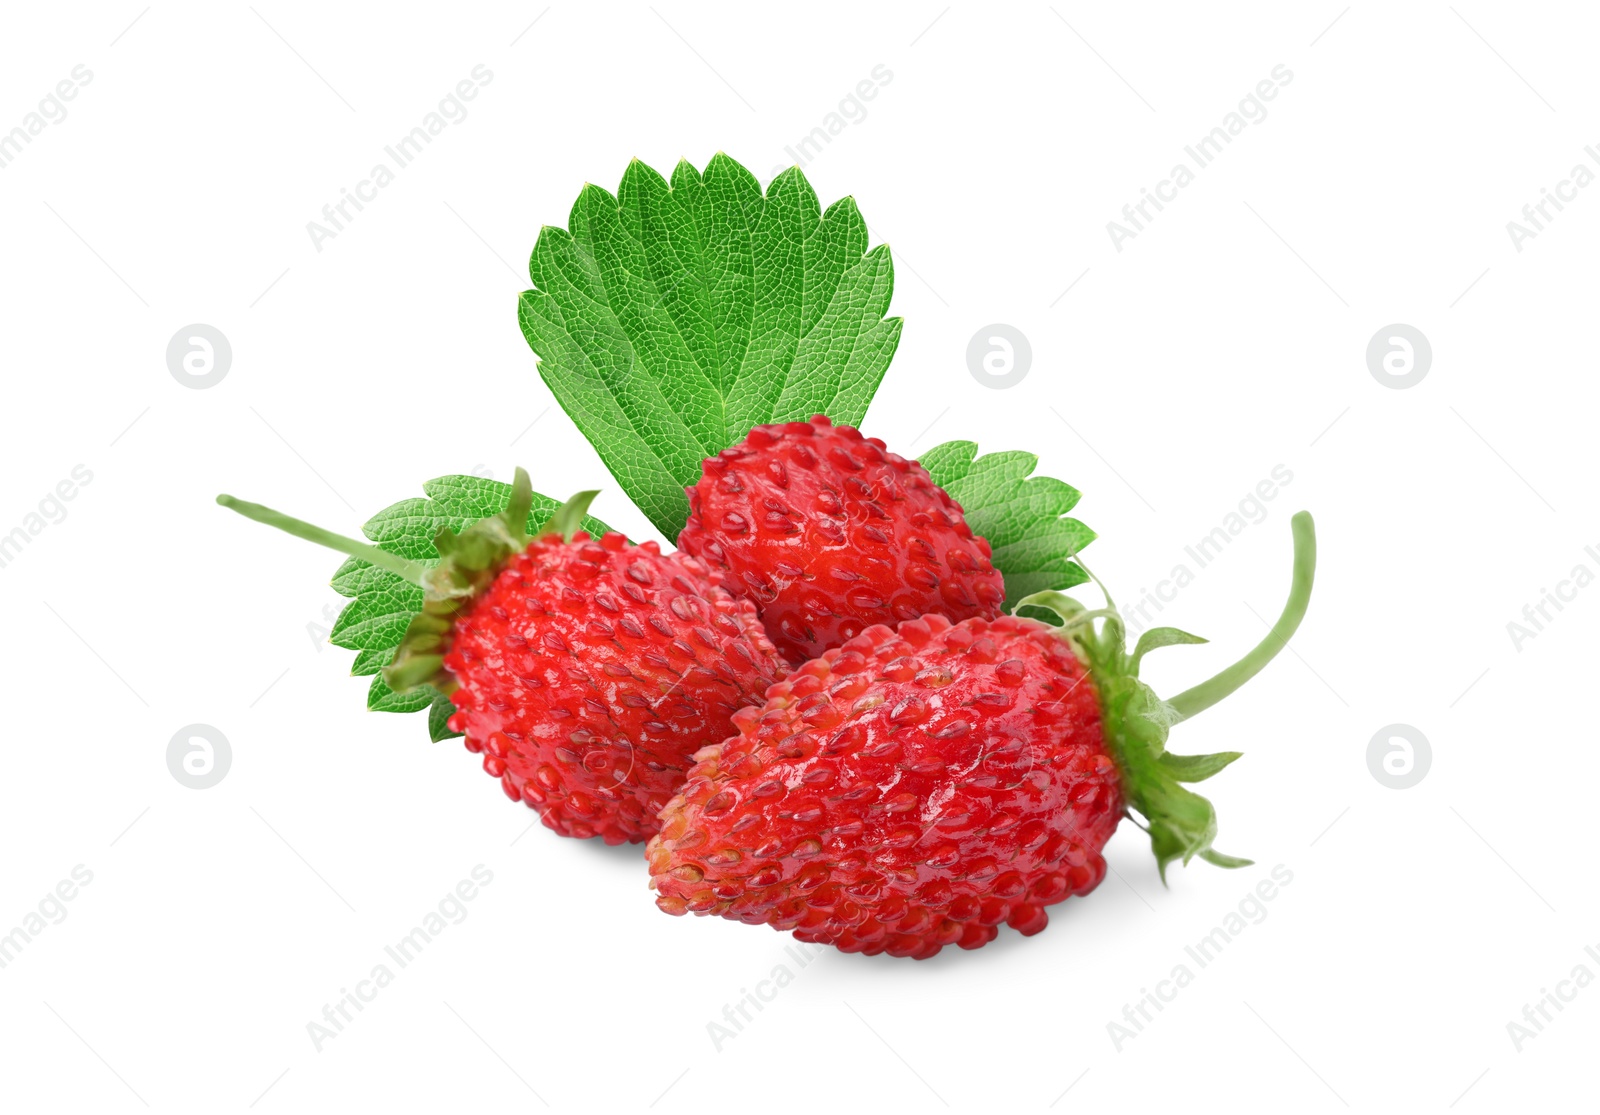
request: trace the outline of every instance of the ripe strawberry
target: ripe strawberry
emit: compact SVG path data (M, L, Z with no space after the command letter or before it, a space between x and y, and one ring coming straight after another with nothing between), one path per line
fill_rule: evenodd
M540 811L544 824L567 837L601 837L609 844L646 839L659 828L656 816L680 783L695 751L728 735L735 710L760 702L763 691L787 672L749 603L724 591L704 564L690 557L662 555L654 541L635 546L613 532L596 541L575 528L594 493L585 493L559 510L551 525L530 541L523 534L530 498L527 474L519 469L507 512L436 540L443 561L431 569L227 496L218 501L246 515L375 563L425 587L426 601L383 677L397 692L428 683L450 695L458 710L448 721L510 797Z
M679 549L725 571L725 587L754 599L775 645L795 665L845 641L872 624L892 624L933 612L954 620L998 616L1004 597L1003 577L991 564L989 542L973 534L960 509L918 463L885 451L884 443L818 415L808 421L754 427L744 441L705 461L702 479L688 491L691 514L678 540Z
M457 615L443 667L457 683L450 728L464 733L468 750L485 752L484 770L501 778L507 795L540 810L546 825L565 835L639 841L658 831L656 816L680 784L695 750L731 732L730 719L739 708L760 702L762 691L786 672L750 604L715 585L703 564L692 558L662 555L654 541L631 547L617 532L594 541L580 531L569 542L546 536L510 560L488 589Z
M927 959L949 943L975 949L994 939L1002 922L1029 936L1047 925L1047 906L1094 889L1107 872L1102 850L1128 806L1144 816L1163 877L1168 861L1198 856L1224 867L1249 863L1212 850L1217 825L1211 803L1178 785L1210 777L1239 754L1181 757L1164 753L1167 727L1232 693L1280 650L1305 613L1315 561L1310 516L1295 516L1296 566L1291 598L1270 636L1239 664L1164 704L1138 679L1139 660L1150 649L1200 639L1167 627L1146 631L1130 655L1114 608L1090 612L1058 593L1039 593L1023 602L1058 612L1061 628L1018 616L951 622L937 615L866 630L769 688L766 706L735 715L739 735L699 752L681 793L669 803L646 853L659 907L670 914L710 914L794 931L798 938L856 951Z

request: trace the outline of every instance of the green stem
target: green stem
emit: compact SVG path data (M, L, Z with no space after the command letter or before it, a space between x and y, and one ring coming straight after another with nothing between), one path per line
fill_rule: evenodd
M428 566L408 560L378 548L329 531L261 505L240 500L224 493L216 498L217 503L257 522L274 527L294 536L367 561L399 576L413 584L421 586Z
M1176 715L1174 723L1196 715L1227 697L1261 671L1284 647L1303 619L1310 599L1316 563L1316 547L1314 527L1311 515L1303 510L1292 517L1291 524L1294 541L1294 560L1291 590L1281 615L1263 640L1245 656L1213 677L1173 697L1167 703Z

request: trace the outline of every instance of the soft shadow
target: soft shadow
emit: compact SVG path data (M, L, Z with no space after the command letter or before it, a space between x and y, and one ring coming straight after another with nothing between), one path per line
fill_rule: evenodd
M558 836L548 830L544 830L551 836L567 843L581 846L589 852L609 861L620 862L635 862L644 865L646 843L627 843L608 845L598 838L578 840Z
M546 827L532 810L528 810L531 827L526 826L511 844L512 854L553 853L593 856L608 862L644 864L645 842L608 845L600 838L576 839L561 835Z
M884 953L873 956L842 953L829 948L830 963L821 969L820 980L837 980L842 987L864 977L888 981L937 979L951 973L981 970L998 977L1002 971L1016 968L1024 954L1028 966L1076 960L1100 948L1107 928L1131 915L1115 903L1093 903L1093 893L1050 906L1050 922L1044 930L1029 938L1002 924L998 937L976 950L965 950L951 944L926 961L897 958Z

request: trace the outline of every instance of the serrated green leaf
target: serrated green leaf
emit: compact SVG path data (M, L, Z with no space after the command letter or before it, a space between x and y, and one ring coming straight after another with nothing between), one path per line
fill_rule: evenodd
M935 447L922 456L919 461L943 488L952 485L965 477L971 469L977 454L978 446L976 442L956 440L943 443Z
M372 711L403 713L415 712L430 706L436 697L442 696L429 686L421 686L399 695L389 688L381 675L373 677L367 696L367 708Z
M391 585L376 584L364 587L340 613L330 635L330 641L336 646L364 651L393 650L399 644L412 615L422 607L423 591L389 574L384 574L394 579Z
M1087 573L1071 559L1095 538L1094 532L1068 514L1080 499L1079 491L1054 478L1032 475L1038 457L1024 452L1001 452L978 456L976 442L956 441L939 445L920 458L932 477L960 505L973 532L989 540L994 563L1005 579L1007 609L1014 608L1019 600L1040 591L1065 589L1088 581Z
M331 582L332 587L342 595L353 597L402 585L421 591L393 572L376 567L360 559L351 557L346 559L336 572ZM436 560L437 553L430 552L425 560Z
M393 659L393 648L374 650L359 650L350 670L352 676L369 676L377 673Z
M545 382L633 500L665 535L675 539L688 515L684 488L698 481L703 461L739 440L755 425L826 414L841 423L858 426L899 341L901 320L884 317L892 294L893 268L887 245L867 251L867 229L851 198L841 199L824 211L798 167L776 177L764 196L756 179L733 159L718 153L702 173L681 161L670 181L635 159L614 196L594 184L585 187L571 211L568 228L542 228L528 267L534 288L519 296L519 321Z
M458 475L437 478L422 485L428 497L405 499L377 513L362 528L366 537L380 548L431 566L440 559L433 540L443 526L459 533L471 524L504 511L511 494L511 485L479 477ZM374 675L391 661L411 619L423 604L423 591L396 575L357 558L347 558L335 573L332 584L338 593L352 598L335 621L330 639L335 645L359 651L351 668L356 676ZM403 695L395 693L376 675L369 686L366 706L375 711L408 713L430 708L430 733L436 741L454 734L442 725L450 702L436 690L425 686ZM562 501L534 493L527 528L531 533L549 518ZM602 520L585 515L581 528L597 538L610 529Z

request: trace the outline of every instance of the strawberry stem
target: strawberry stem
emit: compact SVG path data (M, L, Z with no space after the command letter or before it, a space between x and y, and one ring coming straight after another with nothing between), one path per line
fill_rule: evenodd
M1166 703L1175 715L1173 723L1187 719L1223 700L1260 672L1286 645L1299 626L1306 612L1312 589L1316 560L1316 545L1313 521L1310 513L1303 511L1293 516L1291 523L1294 541L1294 557L1291 590L1281 615L1263 640L1244 657L1211 678L1169 699Z
M433 541L441 559L437 564L418 562L329 531L261 505L219 494L217 503L251 519L303 539L366 561L424 589L421 610L414 613L389 664L382 671L384 682L397 694L428 684L447 696L457 687L454 679L443 667L444 652L456 615L493 581L510 557L528 547L527 526L534 496L527 471L517 467L504 512L475 522L458 533L443 525ZM597 492L584 490L557 508L534 536L558 535L564 542L571 542Z
M276 528L289 534L363 560L391 572L416 585L422 586L429 567L421 563L405 559L376 547L329 531L262 505L241 500L223 493L215 498L217 503L250 519Z

